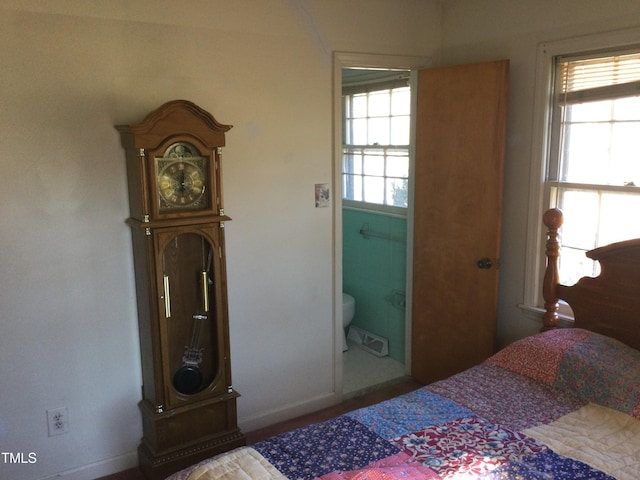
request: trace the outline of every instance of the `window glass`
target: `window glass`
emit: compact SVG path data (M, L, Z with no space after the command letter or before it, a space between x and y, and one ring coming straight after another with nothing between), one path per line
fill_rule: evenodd
M391 136L390 143L393 145L409 145L410 118L407 114L406 116L392 117L391 120Z
M597 232L598 216L593 213L598 211L599 196L597 191L569 189L563 189L561 199L562 208L565 218L570 220L571 228L568 228L563 231L562 240L563 245L581 249L584 251L593 248L593 240Z
M369 150L365 152L363 173L367 176L384 176L384 157L375 150Z
M408 157L405 152L401 151L389 151L388 154L388 160L386 164L386 175L390 177L397 177L407 179L409 172L409 161Z
M599 244L604 245L624 239L640 238L640 195L614 192L604 193L600 207L601 212L600 219Z
M367 132L368 132L366 119L354 119L351 124L351 143L355 145L367 145Z
M408 180L405 178L387 178L386 181L387 182L386 191L387 196L385 204L406 208L408 205Z
M408 204L408 194L411 91L409 87L383 88L383 89L348 95L344 95L344 135L343 156L343 199L352 201L406 208Z
M631 97L614 101L614 119L619 121L630 120L638 120L638 113L640 110L640 95L635 97Z
M385 91L373 92L369 95L369 107L368 116L373 117L390 117L390 90L383 90Z
M584 255L586 251L610 243L640 236L640 131L640 97L637 92L640 85L640 54L630 54L621 55L565 57L556 57L556 91L552 93L553 103L551 125L551 144L549 150L547 184L547 206L558 206L565 213L565 223L561 230L562 251L560 274L562 283L573 284L583 275L596 275L598 266Z
M398 89L392 90L392 94L391 113L392 116L410 116L410 88L402 88Z
M627 184L637 178L640 168L639 155L635 154L640 146L640 109L636 110L640 97L631 97L616 100L589 102L566 107L568 119L562 124L564 138L563 153L564 170L562 180L568 182L619 185Z
M352 114L352 118L366 118L368 110L367 105L368 99L366 94L361 94L352 96L352 102L350 102Z
M381 118L370 118L368 128L368 138L367 145L390 145L390 117L383 117Z
M365 176L363 179L364 183L364 195L363 200L368 203L383 204L384 202L384 178L378 177Z

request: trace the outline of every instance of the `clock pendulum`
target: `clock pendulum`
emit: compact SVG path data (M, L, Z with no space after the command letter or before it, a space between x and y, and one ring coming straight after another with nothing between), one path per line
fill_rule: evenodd
M185 347L182 359L182 365L175 373L173 377L173 386L179 392L185 394L193 394L199 391L203 385L203 376L200 368L203 358L204 349L201 345L203 327L209 320L209 299L210 273L206 266L211 265L212 257L212 252L209 248L208 258L204 260L204 252L205 248L203 239L203 261L207 261L200 272L200 286L202 298L202 308L201 313L192 314L193 324L190 343Z

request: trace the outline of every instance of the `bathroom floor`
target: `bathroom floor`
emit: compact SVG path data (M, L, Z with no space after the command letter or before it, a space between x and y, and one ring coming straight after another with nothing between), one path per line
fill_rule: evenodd
M380 386L406 379L406 376L403 364L389 357L378 357L364 350L355 344L348 342L349 349L343 353L343 397L348 398L360 395Z

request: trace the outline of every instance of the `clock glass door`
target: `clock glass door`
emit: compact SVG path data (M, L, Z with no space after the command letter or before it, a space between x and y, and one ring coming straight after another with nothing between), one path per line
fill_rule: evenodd
M164 302L160 311L164 311L166 339L168 345L166 362L168 369L165 380L169 397L177 401L187 401L196 397L198 393L210 390L219 370L219 363L216 273L216 249L211 239L200 233L159 232L158 238L162 246L162 255L161 290Z

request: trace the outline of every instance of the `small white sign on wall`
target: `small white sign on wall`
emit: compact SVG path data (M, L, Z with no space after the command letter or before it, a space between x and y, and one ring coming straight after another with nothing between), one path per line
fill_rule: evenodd
M329 187L327 183L321 184L315 184L315 204L316 208L329 207L330 197Z

